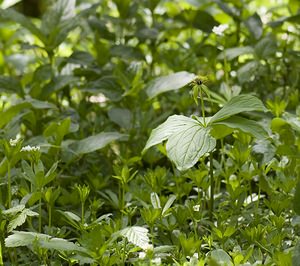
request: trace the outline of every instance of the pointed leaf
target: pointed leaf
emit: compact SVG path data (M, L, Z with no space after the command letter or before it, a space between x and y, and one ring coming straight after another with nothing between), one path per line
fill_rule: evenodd
M130 242L142 248L143 249L147 249L149 246L149 240L148 233L148 229L138 226L132 226L123 229L118 232L120 235L127 238L129 242Z
M152 131L144 149L144 151L155 145L164 141L168 139L171 135L180 130L187 127L187 125L198 125L199 123L195 120L182 115L173 115L168 118L165 122L153 130Z
M24 27L37 37L42 41L44 40L44 36L40 30L31 22L31 20L22 14L10 8L8 9L2 10L4 9L0 9L0 18L6 19L7 20L11 20L15 22L20 24L23 28Z
M173 203L176 199L176 196L175 195L171 195L165 205L162 211L162 215L166 214L166 213L169 209Z
M125 134L121 134L117 132L103 132L96 135L88 137L79 141L74 142L70 144L70 147L75 153L80 154L84 154L89 153L95 151L104 147L108 144L113 141L118 140L126 136Z
M224 120L234 115L242 112L253 111L261 111L266 112L267 110L266 108L260 100L256 97L252 95L246 94L242 95L240 95L233 97L230 101L225 104L221 110L220 110L210 119L209 124L211 124L219 121Z
M257 41L260 37L261 37L263 32L263 27L262 29L263 24L260 17L256 12L255 14L249 17L245 22L245 24L249 31L253 36Z
M244 47L237 47L225 49L217 58L221 60L225 58L225 55L227 60L232 60L241 55L249 54L253 54L254 53L254 49L250 46L246 46Z
M215 123L212 125L224 125L230 128L237 129L249 134L258 139L263 139L268 137L267 131L266 131L264 127L259 124L255 121L244 118L242 117L234 116L221 121Z
M179 72L171 74L167 76L157 78L154 80L147 86L146 91L150 99L162 93L167 91L176 90L182 87L183 87L192 81L196 76L197 75L188 72L182 71L183 72Z
M152 192L150 198L151 198L151 202L154 209L161 209L161 205L159 197L157 194L158 193Z
M204 128L199 124L190 124L190 125L181 130L178 131L169 137L166 147L168 156L170 160L174 162L178 170L182 171L190 168L196 164L200 157L201 157L206 153L211 151L215 148L216 144L216 140L209 134L211 128Z

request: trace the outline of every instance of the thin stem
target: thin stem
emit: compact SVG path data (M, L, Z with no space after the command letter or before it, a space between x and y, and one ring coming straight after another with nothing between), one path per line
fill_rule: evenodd
M213 154L214 153L210 152L209 163L210 161L210 207L209 212L210 220L212 223L213 219L214 202L214 184L213 167Z
M85 221L84 216L84 201L82 201L81 204L81 222L83 226L84 224L84 219Z
M202 92L202 88L200 86L200 93L201 107L203 122L204 126L206 126L205 116L205 112L204 103Z
M8 161L7 165L8 171L7 176L8 174L8 209L11 208L11 200L12 196L11 187L11 169L10 162L8 159L7 163Z
M40 234L42 230L42 191L40 196L39 203L39 216L38 223L39 221L38 225L39 223L38 228Z
M48 223L49 229L52 225L52 208L50 204L48 204L48 214L49 212L48 217Z

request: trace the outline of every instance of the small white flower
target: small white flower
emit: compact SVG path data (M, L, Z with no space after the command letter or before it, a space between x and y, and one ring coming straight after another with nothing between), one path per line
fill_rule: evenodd
M14 139L10 139L10 141L9 142L12 147L16 146L19 140L18 138Z
M161 258L157 257L157 258L151 260L152 263L160 265L161 263Z
M139 259L144 259L146 257L146 253L144 252L139 252Z
M223 36L224 31L229 28L228 24L222 24L218 26L214 26L212 30L216 35Z
M200 208L200 205L195 205L194 207L193 205L193 209L195 212L199 212Z
M38 151L40 150L40 146L32 146L28 145L24 147L22 147L21 152L25 152Z

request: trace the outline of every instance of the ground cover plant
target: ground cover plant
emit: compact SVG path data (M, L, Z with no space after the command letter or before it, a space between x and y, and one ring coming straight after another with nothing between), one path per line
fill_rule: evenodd
M300 2L293 0L272 1L224 0L204 1L188 0L105 0L101 1L85 0L37 1L35 5L28 1L6 1L0 1L0 195L0 265L256 265L300 265L300 109L299 105L300 67Z

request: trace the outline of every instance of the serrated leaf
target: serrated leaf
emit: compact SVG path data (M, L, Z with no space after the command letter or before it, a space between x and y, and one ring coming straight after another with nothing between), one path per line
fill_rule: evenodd
M21 213L17 214L17 216L9 222L7 230L10 232L16 228L16 227L20 226L25 223L27 216L38 216L38 213L32 211L27 209L24 209Z
M39 233L19 231L13 231L13 234L9 236L5 239L5 246L8 247L15 247L26 246L31 245L37 242L39 246L48 249L54 249L60 251L75 251L86 252L86 249L77 245L74 243L61 238L54 238L49 235Z
M167 153L170 160L174 162L178 170L183 171L188 169L195 165L201 156L202 157L205 153L212 151L216 145L216 141L209 133L211 128L204 128L199 124L192 124L193 123L171 135L167 142L166 147Z
M118 232L120 235L127 238L129 242L130 242L137 246L142 248L143 249L147 249L149 246L149 240L148 233L148 229L138 226L132 226L123 229Z
M88 153L104 148L105 146L113 141L118 140L127 136L127 135L116 132L103 132L96 135L88 137L84 139L71 143L69 147L70 148L76 153L79 154L84 154Z
M224 125L230 128L237 129L249 134L258 139L264 139L268 137L267 131L266 131L264 127L259 124L255 121L251 120L241 117L237 116L233 116L221 121L215 123L212 125Z
M152 192L150 196L151 202L154 209L161 209L161 205L159 197L157 194L158 193Z
M166 140L173 134L178 131L187 127L187 125L198 125L197 121L188 117L181 115L173 115L168 118L164 123L160 125L152 131L150 136L145 146L144 151L157 144L162 142Z
M218 111L215 115L210 118L209 124L224 120L230 117L239 113L251 111L261 111L266 112L267 110L266 108L260 100L256 97L252 95L247 94L243 94L234 97L225 104L222 109Z
M15 206L9 209L2 211L2 214L7 215L13 215L24 210L25 209L25 205L21 204L16 206Z
M164 92L175 90L179 89L179 88L183 87L189 83L194 79L195 79L196 75L185 71L181 71L181 72L174 73L167 76L156 78L155 80L151 81L149 85L147 86L146 91L150 99Z

